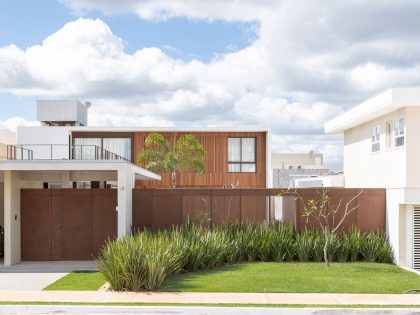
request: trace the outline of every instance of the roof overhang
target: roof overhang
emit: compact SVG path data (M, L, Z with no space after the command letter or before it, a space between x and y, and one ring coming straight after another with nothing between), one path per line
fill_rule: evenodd
M161 176L125 161L113 161L105 160L101 161L73 160L0 160L0 171L5 171L9 170L14 171L92 171L124 171L133 173L136 180L161 180Z
M411 87L400 87L390 88L377 94L337 117L329 121L325 125L325 133L339 133L364 123L380 117L404 107L411 106L420 106L420 86L415 86Z

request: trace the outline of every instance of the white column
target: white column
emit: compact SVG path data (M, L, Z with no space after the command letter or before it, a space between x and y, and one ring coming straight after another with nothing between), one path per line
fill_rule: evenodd
M134 175L130 165L123 165L118 171L118 203L117 207L118 215L118 237L121 237L127 234L131 234L132 218L132 190L134 187Z
M9 266L13 265L21 261L21 235L20 231L21 227L20 194L20 182L19 173L16 171L4 171L4 229L5 227L4 236L4 265Z

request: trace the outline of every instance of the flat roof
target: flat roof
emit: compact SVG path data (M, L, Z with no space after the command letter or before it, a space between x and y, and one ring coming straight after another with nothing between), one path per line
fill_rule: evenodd
M9 170L14 171L125 171L134 173L136 180L161 180L161 176L126 161L96 160L0 160L0 171L5 171Z
M325 128L325 133L339 133L364 123L380 117L399 109L410 106L420 106L420 86L403 86L401 87L393 87L380 92L326 123Z
M267 132L270 130L264 128L256 127L192 127L188 128L168 127L121 127L87 126L78 126L74 127L69 127L69 131L74 131L93 132L98 131L127 132Z

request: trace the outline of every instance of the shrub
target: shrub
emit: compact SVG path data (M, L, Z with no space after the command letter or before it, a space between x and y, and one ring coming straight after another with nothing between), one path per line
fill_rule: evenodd
M181 270L182 255L183 255L182 249L172 242L163 234L150 235L149 231L132 236L127 236L117 241L110 241L103 250L99 259L98 268L110 285L112 289L117 291L126 290L137 291L142 289L149 290L157 290L162 284L167 277Z
M362 242L360 232L357 227L353 226L352 227L350 231L347 235L348 243L349 241L350 251L350 261L352 262L356 262L360 254L361 240Z
M294 237L295 231L293 225L282 224L278 222L273 222L272 226L270 238L271 255L273 260L277 262L288 261L292 261L295 255L295 250Z
M297 234L296 239L296 250L299 261L303 262L307 262L310 260L313 249L314 233L309 231L305 229Z
M278 262L295 260L303 262L314 261L322 261L323 257L324 236L321 230L307 230L297 231L294 226L277 222L273 222L269 224L235 224L209 227L190 223L167 230L153 231L146 229L137 231L132 235L126 236L116 241L109 241L103 249L99 259L98 266L99 270L110 284L111 288L116 291L127 290L137 291L142 290L158 290L167 278L182 271L190 271L207 270L227 263L231 264L246 261L274 261ZM341 262L363 260L371 262L391 262L393 258L392 248L384 233L369 233L361 235L357 228L353 227L349 232L339 235L333 234L327 249L328 256L330 261L337 260Z

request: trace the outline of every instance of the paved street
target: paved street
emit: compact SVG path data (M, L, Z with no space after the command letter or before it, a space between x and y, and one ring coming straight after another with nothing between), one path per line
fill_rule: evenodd
M156 314L163 315L167 314L174 315L267 315L338 315L380 315L384 314L389 315L419 315L420 309L355 309L307 308L303 309L289 308L278 308L222 307L178 307L167 306L163 307L153 306L57 306L31 306L0 306L0 314L69 314L73 315L78 314L93 314L97 315L102 314L145 314L149 315Z

